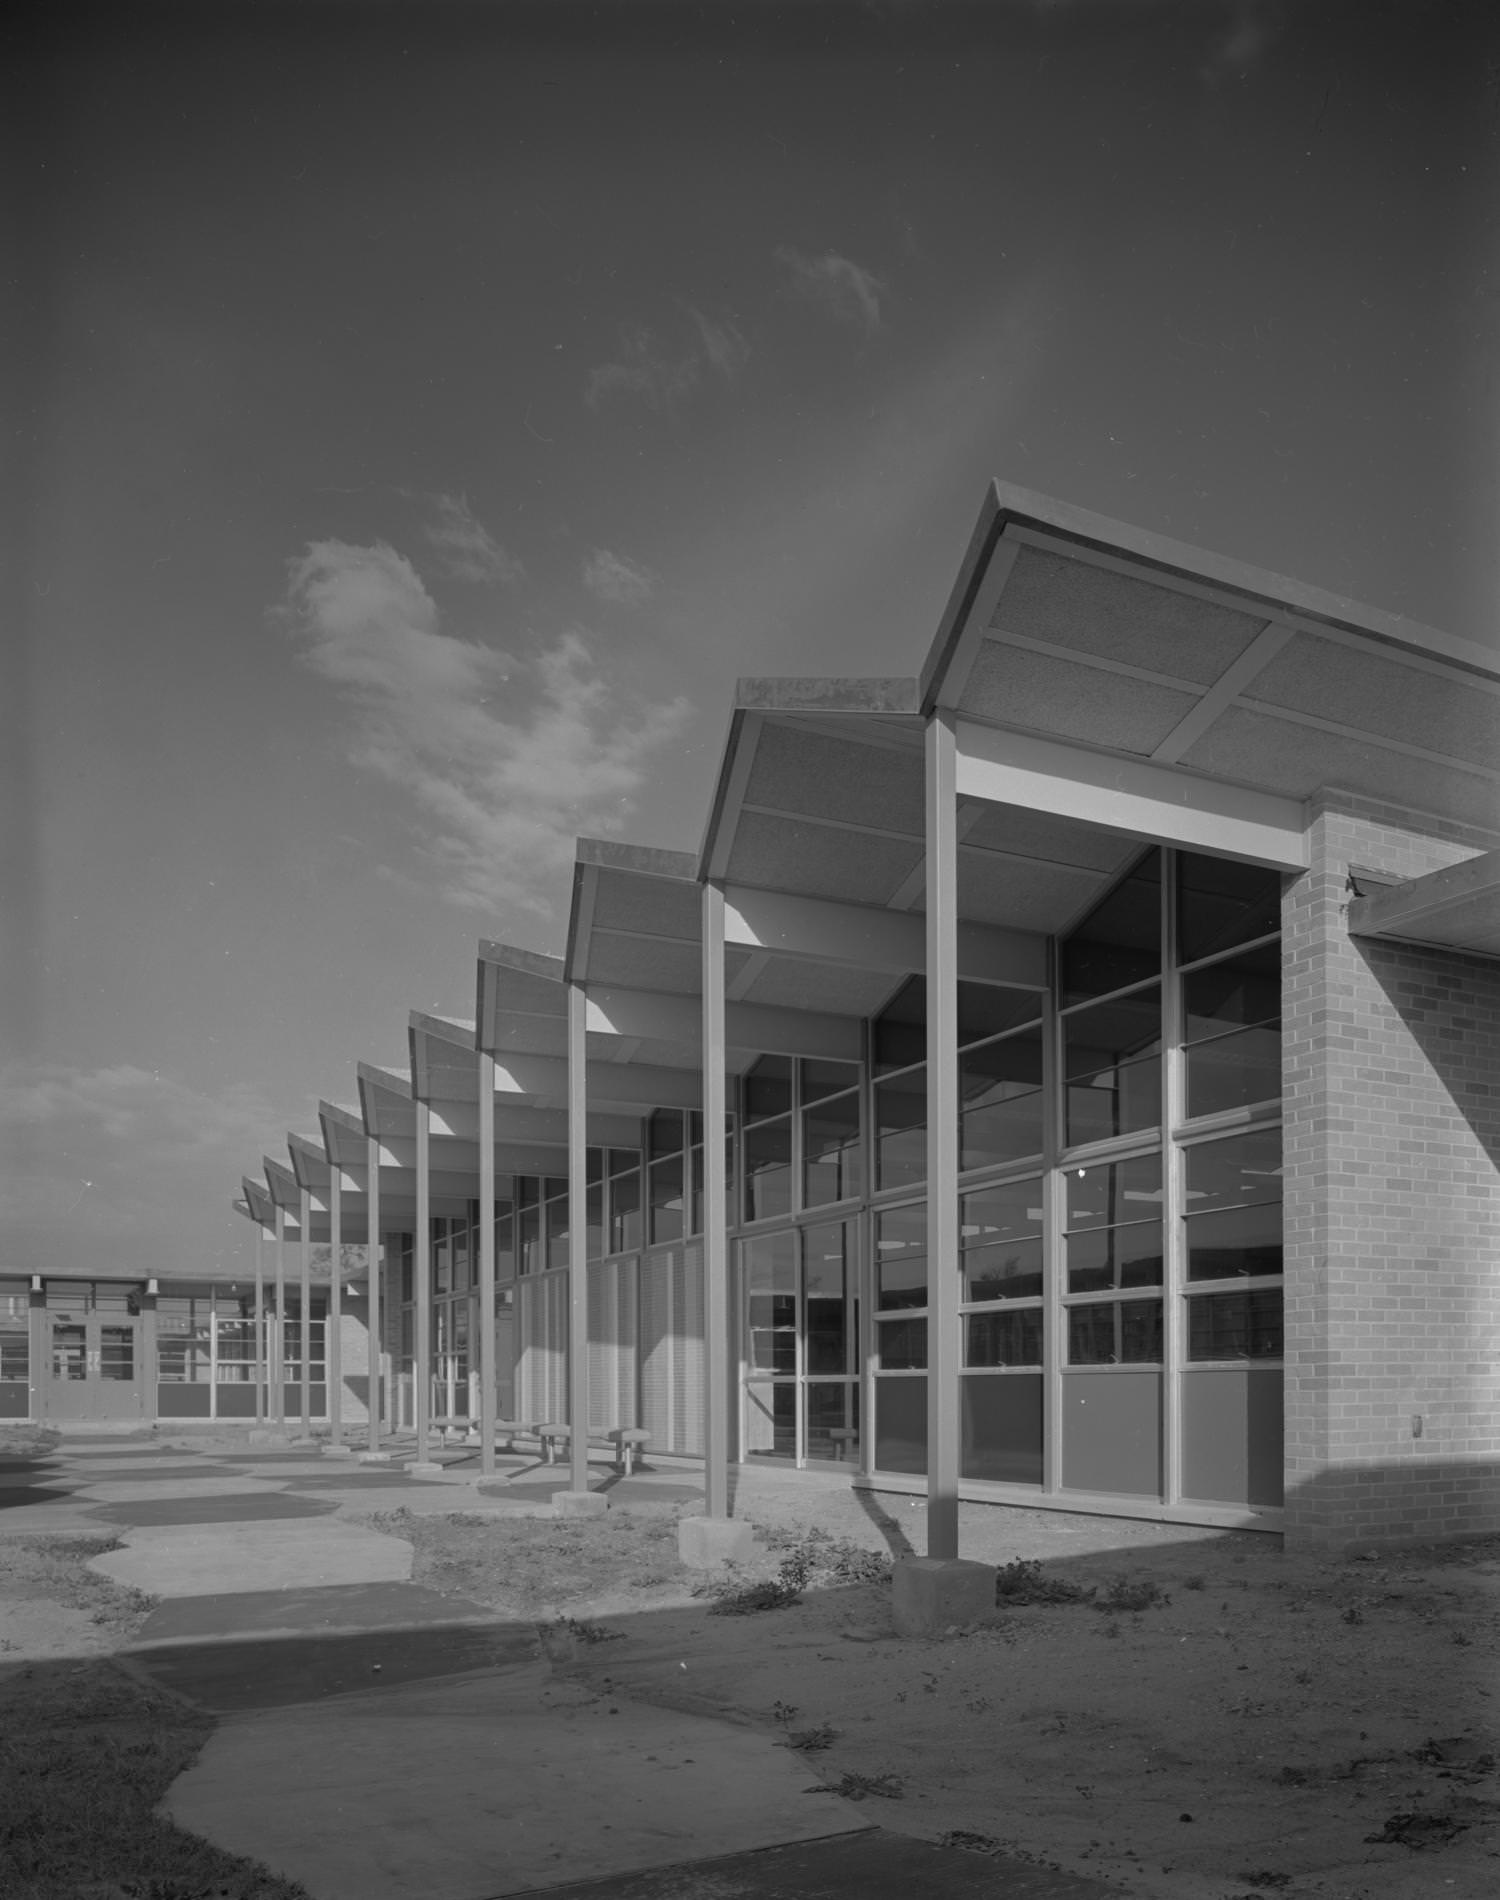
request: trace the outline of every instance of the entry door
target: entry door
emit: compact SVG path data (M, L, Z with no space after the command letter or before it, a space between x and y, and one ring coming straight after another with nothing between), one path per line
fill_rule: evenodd
M857 1225L851 1221L838 1221L746 1239L740 1249L745 1373L741 1438L741 1457L789 1459L801 1464L829 1462L859 1463L858 1296Z
M139 1319L124 1313L92 1313L49 1317L51 1331L49 1364L50 1382L48 1416L102 1422L139 1419L142 1415L143 1374Z

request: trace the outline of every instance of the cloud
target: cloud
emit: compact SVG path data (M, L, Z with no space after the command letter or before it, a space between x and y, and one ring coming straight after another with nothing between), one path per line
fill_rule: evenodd
M774 256L788 271L792 293L816 305L834 320L851 324L873 335L882 325L881 298L887 288L881 279L848 258L830 251L815 258L789 247L780 247Z
M669 353L659 347L654 333L640 326L622 330L618 359L591 369L584 397L592 408L611 396L635 396L656 408L672 408L692 394L710 371L728 384L737 379L749 357L749 347L739 329L731 322L716 323L691 306L686 313L695 335L686 347Z
M582 634L572 630L524 659L440 632L436 607L411 564L392 548L325 541L290 564L288 619L306 664L337 688L349 711L351 761L411 795L429 849L443 871L449 900L490 914L508 907L546 916L580 832L616 834L627 820L650 753L681 729L690 709L682 698L654 706L626 699L599 666Z
M55 1063L9 1064L0 1071L0 1125L29 1132L39 1147L75 1154L80 1163L80 1182L92 1166L101 1171L113 1160L136 1165L183 1152L261 1145L275 1139L276 1118L270 1105L252 1088L236 1082L210 1095L170 1075L125 1064L91 1070Z
M500 545L474 516L465 497L441 494L431 497L437 518L423 529L427 540L439 553L446 572L456 579L477 583L495 581L513 585L525 577L521 562Z
M648 571L605 549L595 548L583 567L583 582L598 599L614 605L637 606L645 603L654 593L654 579Z

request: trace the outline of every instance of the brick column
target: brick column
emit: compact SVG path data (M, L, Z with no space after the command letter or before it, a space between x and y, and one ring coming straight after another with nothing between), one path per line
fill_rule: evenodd
M1493 846L1487 835L1425 821L1367 801L1328 795L1313 807L1311 869L1288 892L1283 919L1286 1242L1286 1528L1289 1543L1347 1550L1500 1530L1500 964L1485 959L1347 934L1351 867L1396 880L1423 874Z

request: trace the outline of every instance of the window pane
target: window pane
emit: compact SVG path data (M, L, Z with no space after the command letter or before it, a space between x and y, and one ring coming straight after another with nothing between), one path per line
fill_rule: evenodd
M803 1123L804 1163L804 1206L813 1207L859 1195L862 1187L860 1136L859 1095L857 1091L826 1101L804 1112Z
M1158 1152L1116 1163L1071 1169L1066 1172L1067 1204L1066 1224L1069 1231L1144 1219L1160 1211L1162 1200L1161 1156Z
M1040 1308L1028 1308L1015 1311L966 1315L967 1363L969 1367L1037 1365L1042 1364L1042 1312Z
M135 1378L135 1332L133 1327L103 1325L100 1329L100 1377L105 1380L130 1381Z
M1281 878L1275 871L1182 852L1177 858L1179 961L1187 963L1280 929Z
M909 1072L893 1082L879 1084L875 1090L877 1187L882 1188L916 1184L926 1178L926 1067Z
M856 1458L859 1423L859 1387L852 1381L818 1380L806 1386L806 1457L850 1462Z
M858 1086L859 1078L859 1064L809 1059L801 1062L802 1102L807 1104Z
M925 1061L925 977L913 977L908 979L876 1019L873 1029L873 1053L876 1072L882 1073Z
M1195 1145L1184 1150L1187 1213L1191 1214L1250 1203L1281 1199L1281 1130L1271 1129Z
M762 1056L743 1077L744 1114L747 1121L754 1121L781 1114L789 1110L792 1104L792 1074L790 1058L779 1056Z
M570 1257L569 1234L569 1205L566 1195L548 1201L546 1208L547 1235L546 1256L549 1269L568 1267Z
M1155 985L1140 994L1086 1009L1064 1018L1064 1057L1067 1082L1067 1142L1072 1145L1153 1126L1160 1122L1160 990Z
M1185 1055L1186 1077L1186 1113L1190 1118L1212 1114L1254 1103L1276 1101L1281 1096L1281 1032L1279 1023L1247 1029L1188 1046Z
M86 1331L83 1325L54 1322L52 1331L53 1349L53 1379L66 1381L82 1381L86 1379Z
M882 1310L912 1307L925 1307L927 1299L926 1268L926 1211L923 1203L878 1214L876 1225L876 1249L877 1303Z
M749 1127L743 1135L744 1172L744 1219L754 1221L791 1212L791 1123L789 1118Z
M1133 871L1105 897L1064 942L1062 956L1064 1003L1072 1003L1119 989L1158 973L1161 967L1160 930L1160 852L1153 848Z
M1043 1283L1042 1244L1040 1238L1008 1240L992 1244L965 1242L963 1248L965 1280L964 1297L969 1303L1034 1296L1041 1292Z
M805 1315L805 1370L809 1373L843 1373L853 1370L851 1353L855 1327L855 1306L849 1297L848 1274L852 1230L841 1222L804 1230L803 1244Z
M1283 1241L1282 1208L1280 1200L1194 1216L1186 1222L1189 1279L1198 1281L1239 1276L1278 1275L1283 1271Z
M631 1250L640 1247L642 1226L640 1200L641 1190L639 1169L612 1178L609 1184L610 1222L610 1251L615 1252Z
M1040 1030L1023 1033L970 1050L960 1058L961 1140L960 1166L966 1169L1019 1159L1040 1152L1043 1146L1042 1038Z
M1040 1019L1043 1005L1041 993L961 980L957 986L957 1028L960 1047Z
M680 1239L684 1231L684 1156L679 1152L666 1159L654 1162L649 1169L650 1197L650 1237L653 1243Z
M1190 1361L1280 1358L1282 1354L1282 1293L1274 1288L1200 1295L1189 1299L1188 1357Z
M1162 1308L1160 1300L1112 1302L1071 1307L1068 1311L1068 1361L1074 1365L1159 1362L1162 1355Z
M797 1389L795 1383L773 1384L763 1381L751 1381L746 1384L745 1414L746 1456L794 1458L796 1453L796 1403Z
M1281 957L1279 944L1274 943L1237 957L1229 958L1183 977L1185 1023L1184 1039L1190 1042L1248 1025L1280 1021Z
M1162 1276L1163 1244L1160 1220L1131 1225L1090 1230L1069 1236L1066 1243L1068 1292L1076 1293L1161 1284Z
M879 1364L882 1370L921 1370L926 1368L926 1342L927 1322L924 1316L881 1321L877 1328Z
M683 1129L683 1111L675 1110L655 1110L649 1117L647 1147L649 1156L653 1158L678 1153L684 1148Z

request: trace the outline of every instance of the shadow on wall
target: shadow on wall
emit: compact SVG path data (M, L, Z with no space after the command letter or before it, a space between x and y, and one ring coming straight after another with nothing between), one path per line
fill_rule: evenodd
M1500 963L1455 952L1365 938L1350 938L1370 974L1426 1058L1434 1074L1496 1168L1500 1170L1500 1030ZM1500 1177L1492 1182L1500 1223Z
M1456 1459L1415 1455L1409 1460L1332 1467L1291 1488L1286 1499L1285 1539L1288 1551L1350 1555L1456 1542L1500 1534L1500 1462L1490 1458Z

